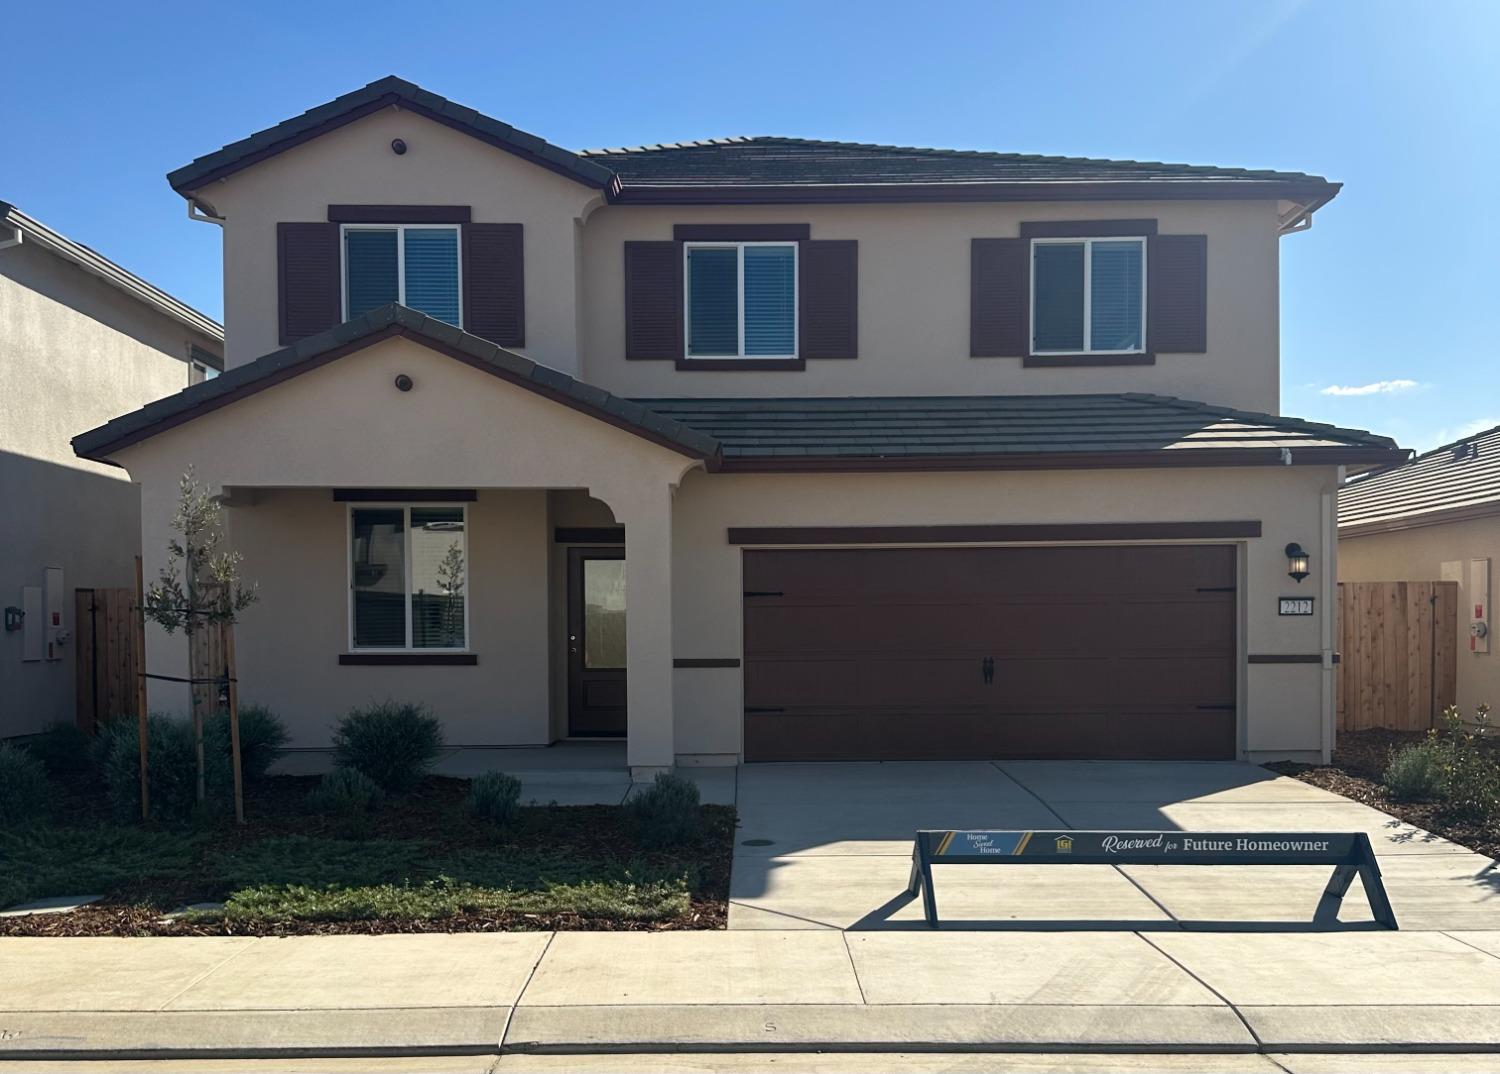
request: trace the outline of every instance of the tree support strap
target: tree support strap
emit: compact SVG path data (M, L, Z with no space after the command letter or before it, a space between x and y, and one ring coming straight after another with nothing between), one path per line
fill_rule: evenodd
M922 895L927 926L937 929L939 920L932 874L932 865L1075 864L1137 865L1326 865L1334 869L1314 913L1313 924L1328 926L1337 924L1343 898L1357 874L1361 881L1376 924L1392 929L1399 928L1367 833L1264 833L1230 832L923 830L916 832L907 895Z

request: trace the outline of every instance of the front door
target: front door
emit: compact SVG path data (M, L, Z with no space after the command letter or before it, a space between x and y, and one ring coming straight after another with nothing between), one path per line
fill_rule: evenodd
M569 730L571 736L624 736L626 732L626 569L623 549L594 549L574 548L569 550L568 589Z

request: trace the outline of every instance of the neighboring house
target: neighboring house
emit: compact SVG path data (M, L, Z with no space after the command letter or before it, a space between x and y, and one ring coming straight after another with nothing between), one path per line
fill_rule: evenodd
M1403 465L1375 472L1350 483L1341 494L1339 504L1339 578L1348 582L1403 581L1450 581L1458 583L1457 650L1457 703L1470 718L1478 704L1500 705L1500 670L1489 633L1492 622L1490 564L1500 558L1500 430L1499 426L1425 453Z
M1326 758L1333 736L1335 501L1343 471L1406 458L1390 439L1279 416L1278 242L1337 194L1338 184L1303 174L749 137L574 154L398 79L384 79L191 163L169 177L194 212L224 228L227 373L76 438L81 456L118 463L143 485L147 563L159 562L179 475L188 463L226 499L229 532L262 596L236 634L243 693L287 717L296 746L326 746L330 721L347 708L385 695L430 703L454 744L530 745L583 736L623 736L636 774L686 762L967 757ZM183 644L154 632L147 647L153 672L183 675ZM1285 548L1297 542L1311 555L1311 578L1292 582ZM1278 617L1278 596L1315 596L1312 616ZM165 684L155 703L182 704Z
M76 457L68 441L78 430L196 383L222 367L222 329L216 322L86 247L59 234L10 205L0 201L0 503L0 602L9 610L0 644L0 738L37 732L58 721L71 721L75 714L75 588L132 587L140 533L139 490L120 469Z

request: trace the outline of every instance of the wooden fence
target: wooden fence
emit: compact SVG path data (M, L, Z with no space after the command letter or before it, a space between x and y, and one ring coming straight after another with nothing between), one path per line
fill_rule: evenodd
M1458 593L1456 582L1370 582L1339 584L1337 634L1340 657L1338 680L1338 726L1340 730L1372 729L1415 730L1433 727L1444 708L1454 703L1456 694Z
M80 588L75 591L75 619L76 718L79 727L91 735L101 722L114 717L137 715L135 592L129 588Z

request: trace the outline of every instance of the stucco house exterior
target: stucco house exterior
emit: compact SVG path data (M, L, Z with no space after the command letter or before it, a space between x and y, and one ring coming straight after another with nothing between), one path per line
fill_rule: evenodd
M61 234L8 203L0 202L0 503L0 604L9 609L0 643L0 738L31 734L75 718L75 589L132 586L140 531L139 489L120 468L76 456L69 441L78 431L217 374L222 364L222 328L218 323L84 245Z
M1377 471L1350 482L1341 493L1339 506L1340 580L1349 582L1450 581L1458 585L1456 703L1469 719L1480 704L1500 705L1500 676L1491 636L1491 565L1500 555L1500 430L1497 426L1421 454L1403 465Z
M971 757L1323 759L1332 745L1336 494L1346 472L1404 459L1392 440L1279 415L1278 248L1340 189L1307 174L752 137L572 153L396 78L386 78L197 160L169 176L194 213L224 229L226 374L76 437L80 456L121 466L141 485L147 570L158 567L178 478L188 463L224 497L230 537L263 595L237 628L242 694L282 713L298 747L326 745L331 720L351 706L385 695L430 703L455 745L542 745L573 737L622 736L636 776L679 764ZM149 670L183 675L181 639L150 634ZM1279 616L1279 596L1314 596L1313 615ZM1289 544L1310 554L1310 577L1288 578ZM154 707L185 706L166 683L152 685Z

